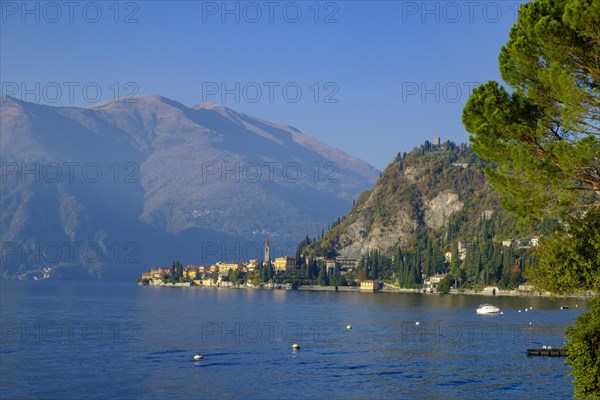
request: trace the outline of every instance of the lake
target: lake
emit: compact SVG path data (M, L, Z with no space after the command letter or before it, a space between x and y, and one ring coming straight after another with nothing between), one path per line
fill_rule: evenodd
M516 399L530 398L563 399L572 397L572 384L563 358L527 357L525 349L531 345L562 346L565 328L587 307L583 300L574 298L557 300L535 297L487 297L483 296L250 290L232 289L140 287L132 283L2 282L0 289L2 335L0 353L1 398L78 399L82 398L207 399L321 398ZM502 308L503 316L476 315L477 304L489 302ZM197 351L205 356L200 362L192 359ZM296 352L291 347L295 342L301 346ZM571 306L569 310L560 310L561 305Z

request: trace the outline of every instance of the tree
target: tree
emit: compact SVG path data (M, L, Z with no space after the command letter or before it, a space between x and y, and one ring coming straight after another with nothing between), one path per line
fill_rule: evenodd
M171 267L171 273L169 278L169 282L172 283L180 282L182 280L183 274L183 268L182 264L178 261L174 261Z
M296 252L296 263L300 265L305 262L304 258L306 250L304 249L311 245L311 241L307 234L305 238L298 244Z
M456 247L453 252L451 257L449 269L450 273L454 279L454 288L456 289L458 285L458 282L461 277L460 259L459 258L458 250Z
M318 285L323 286L327 286L328 284L328 277L325 266L321 266L318 276L317 281Z
M308 275L307 278L312 280L312 279L316 278L319 272L319 267L317 261L314 259L310 259L307 271Z
M232 269L230 269L228 273L228 280L234 284L234 285L238 285L246 283L245 282L246 274L242 271L236 268Z
M502 77L508 84L526 96L543 114L543 118L548 124L545 128L553 126L561 129L568 136L559 138L563 140L578 134L599 136L600 132L600 107L598 85L600 78L600 65L597 58L600 51L600 5L592 0L538 0L521 7L517 24L511 29L509 42L502 48L499 58L500 69ZM589 183L598 188L597 170ZM579 178L586 182L586 171L582 170Z
M449 276L445 276L445 277L441 279L439 283L437 288L437 292L443 294L448 294L450 291L451 285Z
M571 375L574 376L575 390L574 396L583 399L595 399L600 398L600 335L597 334L600 332L600 298L596 298L592 303L590 311L579 316L574 327L567 328L566 333L568 342L567 347L568 356L567 363L571 366L572 370Z
M463 123L470 133L474 151L483 158L494 163L496 167L487 167L486 172L494 187L504 194L503 205L520 216L538 218L592 203L597 207L600 199L600 65L597 60L600 55L600 4L591 0L537 0L521 6L518 21L511 30L510 39L502 49L499 59L502 78L513 88L512 94L492 80L474 90L463 111Z
M520 6L518 21L511 29L509 41L502 47L499 59L501 77L513 90L508 90L491 81L475 89L463 110L463 122L470 136L474 151L484 159L493 162L485 171L494 188L501 192L503 207L527 220L538 220L549 215L562 218L562 225L548 237L538 251L539 263L528 271L538 286L559 294L589 288L598 290L600 273L599 209L600 202L600 62L600 3L596 0L536 0ZM600 332L597 300L592 310L578 318L576 325L568 330L568 362L572 367L576 396L586 398L600 396L599 374L600 352L597 345Z
M329 278L329 285L332 286L342 286L343 282L342 278L339 276L334 274L330 274L332 275Z
M510 94L495 82L490 82L476 89L468 101L463 114L463 121L467 130L472 133L470 138L475 152L483 158L492 162L494 166L486 166L486 174L493 186L503 194L502 206L524 218L536 219L570 210L582 204L590 204L595 194L597 207L600 193L600 146L597 138L590 134L584 137L571 131L567 131L558 123L549 122L541 109L535 105L520 91Z
M579 292L583 290L590 290L600 294L600 210L590 210L585 216L567 218L568 223L556 227L554 231L541 243L538 253L539 260L537 265L529 270L527 275L539 290L550 291L557 294L570 294Z
M260 263L259 268L260 281L263 282L268 282L273 277L274 273L271 261L270 260L266 263L264 264Z

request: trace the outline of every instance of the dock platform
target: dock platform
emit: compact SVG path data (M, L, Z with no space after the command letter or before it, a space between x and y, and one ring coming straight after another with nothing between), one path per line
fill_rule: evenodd
M527 348L527 356L537 356L558 357L565 357L567 354L567 350L564 348Z

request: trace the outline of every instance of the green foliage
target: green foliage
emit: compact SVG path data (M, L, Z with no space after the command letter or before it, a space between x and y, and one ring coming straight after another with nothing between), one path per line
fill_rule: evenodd
M270 281L273 277L275 275L274 270L274 269L270 260L265 264L261 263L260 263L257 269L257 274L261 283L265 283Z
M414 257L410 254L404 253L400 247L398 247L392 261L392 267L395 272L396 280L401 287L415 287L420 280L420 259L417 252L417 257Z
M509 210L525 218L538 218L552 214L562 214L577 205L600 201L600 141L600 67L597 61L600 55L599 26L586 26L582 21L594 22L600 20L600 6L590 0L538 0L521 6L518 21L512 28L509 41L502 49L499 59L502 78L514 89L511 94L492 80L474 90L463 111L463 122L470 135L475 153L494 164L485 170L493 186L504 194L503 205Z
M257 287L260 283L260 279L259 274L258 275L256 268L255 271L252 272L248 274L248 282L250 282L253 286Z
M575 326L567 328L566 332L567 342L567 362L572 368L571 375L574 376L574 397L581 399L596 399L600 398L600 298L596 298L592 303L590 311L579 316L576 321Z
M573 294L585 289L600 293L600 210L590 210L582 217L569 217L566 224L558 226L542 243L539 250L537 265L530 269L529 276L538 289L560 294Z
M463 123L471 135L471 142L476 153L493 164L485 169L492 185L503 194L503 206L526 220L537 219L550 215L560 217L563 222L545 239L536 256L538 260L526 268L538 289L564 294L587 289L598 292L600 285L600 65L600 3L596 0L536 0L520 6L518 22L512 27L509 40L502 49L499 58L502 79L513 89L510 93L492 80L474 90L463 111ZM600 299L596 298L591 311L579 317L575 326L568 329L568 360L575 378L575 396L581 398L600 398Z
M451 253L451 259L449 265L449 272L454 280L454 288L457 288L459 284L465 281L466 277L464 270L460 268L461 265L459 257L458 249L454 247L454 249Z
M246 282L247 274L244 272L237 269L230 269L228 275L228 281L232 282L235 285L241 285L245 283Z
M181 282L183 279L183 265L178 261L174 261L171 267L171 272L167 280L168 283L174 283Z
M531 103L521 92L509 93L492 81L474 90L465 107L463 114L463 122L467 130L472 133L470 138L475 152L494 164L486 167L486 174L493 186L503 194L502 205L508 210L524 218L534 219L558 213L571 204L586 201L588 195L586 190L594 190L594 185L585 182L591 180L576 172L588 168L597 162L592 159L600 154L600 148L597 140L582 139L573 143L559 127L544 127L544 111ZM586 149L581 148L588 145Z
M529 101L541 109L544 114L542 122L549 123L546 128L554 123L569 135L599 133L598 116L600 112L598 85L600 77L600 66L597 58L600 53L600 7L597 1L589 0L537 0L520 7L518 21L511 29L510 39L502 49L499 58L500 69L503 79L511 86L525 95Z
M451 285L450 281L450 277L446 275L439 283L437 289L438 293L445 294L449 294Z
M534 236L540 236L547 232L553 221L545 219L530 225L519 224L516 217L500 208L498 196L488 184L483 171L485 163L466 144L457 145L449 141L437 146L427 143L411 152L398 156L395 162L388 166L374 189L362 194L347 217L334 222L321 240L312 241L307 237L299 244L297 254L299 265L305 264L307 254L312 261L317 256L332 258L337 255L336 250L349 243L341 244L340 239L351 223L368 221L359 241L375 234L386 234L388 229L397 229L394 225L408 216L415 221L417 228L410 233L411 239L385 250L374 249L363 255L359 261L358 278L390 281L406 288L420 287L423 275L428 276L438 273L451 272L454 286L472 287L495 284L504 288L514 288L523 281L522 271L527 267L532 252L520 247L504 247L499 243L505 239L529 239ZM434 229L425 224L425 204L444 190L456 193L464 205L461 210L449 215L444 226ZM301 267L306 279L315 281L320 269L309 260L309 265ZM457 243L463 241L468 243L467 261L460 261L457 250ZM446 263L445 252L453 254L452 262Z
M364 279L394 280L402 287L410 288L419 286L422 281L422 275L429 276L439 273L451 273L452 281L456 287L461 286L471 288L482 286L497 285L504 288L514 288L523 282L522 273L530 263L532 252L527 246L523 247L513 246L505 247L500 243L494 242L494 233L499 220L493 217L489 220L480 219L477 229L471 230L473 241L468 244L466 257L464 261L460 260L456 242L446 242L443 235L437 236L425 236L416 240L412 246L405 248L398 247L387 254L375 249L369 251L360 258L359 265L364 272ZM446 263L443 250L444 246L451 246L451 262Z
M384 274L389 269L385 267L389 265L390 259L386 256L382 254L379 250L370 250L361 258L360 263L366 274L366 279L383 279Z
M325 266L321 266L321 268L320 268L317 280L317 284L323 286L328 286L329 284L329 279L326 271L326 267Z
M311 244L311 239L306 235L305 239L304 239L298 244L296 254L296 259L297 265L302 265L300 264L304 263L305 249L307 247Z
M341 278L343 277L333 274L329 277L329 285L332 286L343 286L346 282Z

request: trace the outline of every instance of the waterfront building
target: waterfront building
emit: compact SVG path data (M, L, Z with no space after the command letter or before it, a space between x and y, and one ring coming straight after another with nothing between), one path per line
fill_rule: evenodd
M285 257L280 257L275 259L274 264L274 270L277 272L283 272L290 271L296 268L296 261L295 257L287 256L283 256Z

